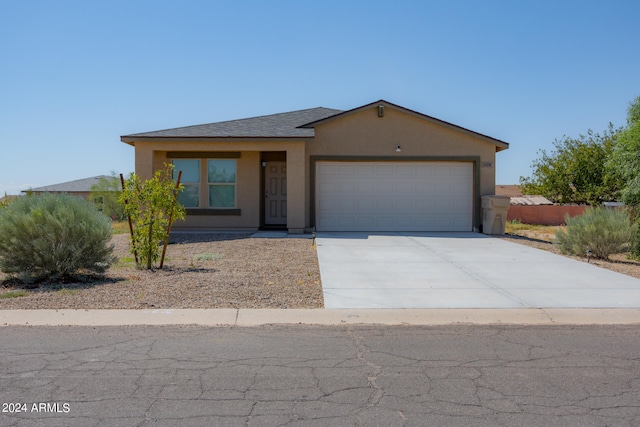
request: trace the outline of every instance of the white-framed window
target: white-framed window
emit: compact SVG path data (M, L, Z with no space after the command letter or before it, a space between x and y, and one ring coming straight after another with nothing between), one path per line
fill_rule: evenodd
M177 179L178 173L182 171L181 183L185 189L178 194L178 201L187 208L212 208L217 209L236 208L236 181L237 163L235 159L175 159L171 161L174 166L173 174L174 180Z

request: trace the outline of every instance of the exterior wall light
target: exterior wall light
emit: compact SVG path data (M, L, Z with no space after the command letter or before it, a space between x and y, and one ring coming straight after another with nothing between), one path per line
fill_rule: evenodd
M395 150L397 152L401 152L402 150L400 145L396 145Z

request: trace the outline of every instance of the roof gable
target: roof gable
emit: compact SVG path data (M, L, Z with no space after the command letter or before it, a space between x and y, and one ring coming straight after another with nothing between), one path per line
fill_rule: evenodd
M509 144L505 142L488 136L436 118L403 107L381 99L375 102L349 110L340 112L336 114L311 122L305 124L300 127L305 128L314 128L319 125L335 120L339 118L348 116L373 107L377 108L382 105L385 108L391 108L428 121L452 129L483 139L496 145L496 151L501 151L508 148Z

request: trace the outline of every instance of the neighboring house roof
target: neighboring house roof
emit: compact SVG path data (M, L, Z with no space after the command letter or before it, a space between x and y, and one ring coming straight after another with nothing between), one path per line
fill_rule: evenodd
M314 137L314 130L310 128L300 128L302 125L340 113L341 110L320 107L308 109L249 118L177 128L121 136L124 143L130 138L152 138L165 137L169 138L228 137L279 137Z
M76 180L62 183L45 186L22 191L24 194L30 191L37 192L65 192L69 193L76 192L87 192L91 191L91 187L99 182L103 178L112 178L109 176L102 175L93 177Z
M371 103L346 111L313 121L302 126L305 128L312 128L320 124L345 116L349 115L378 104L382 104L386 107L392 108L441 125L450 128L487 140L496 145L496 151L501 151L508 148L509 144L505 142L471 130L462 127L424 114L392 103L381 99L375 102Z
M553 203L544 197L537 195L532 196L510 197L510 205L530 205L534 206L543 205L553 205Z
M495 190L495 195L510 196L510 205L528 205L532 206L545 205L553 205L553 203L546 198L540 195L523 195L519 185L496 185Z

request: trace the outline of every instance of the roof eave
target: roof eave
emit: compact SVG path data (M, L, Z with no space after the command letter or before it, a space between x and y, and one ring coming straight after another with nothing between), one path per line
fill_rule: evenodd
M288 142L297 141L309 141L315 138L312 136L143 136L125 135L120 137L120 141L135 147L135 142L162 142L188 140L189 141L227 142L244 141L250 140L254 142L258 142L267 141L271 142L284 140Z

